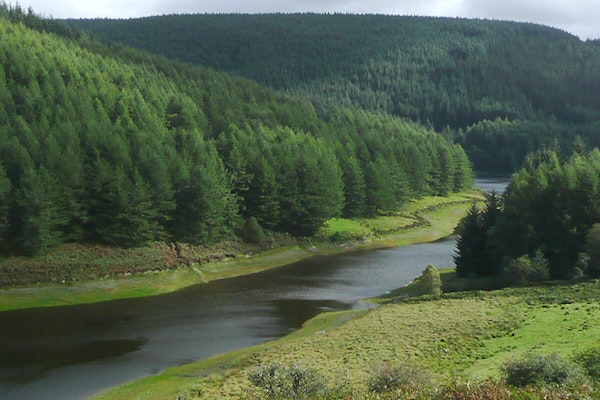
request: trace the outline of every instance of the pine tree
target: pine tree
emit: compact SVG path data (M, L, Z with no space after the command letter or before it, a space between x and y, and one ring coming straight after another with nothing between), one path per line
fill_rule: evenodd
M375 215L380 211L388 211L395 210L397 207L391 171L388 164L383 157L378 157L376 161L368 163L365 173L365 179L367 190L366 202L367 214L371 216Z
M55 178L43 167L38 169L27 169L20 182L17 197L19 216L19 221L17 241L23 252L28 255L38 255L61 242L63 228L70 222L65 210L60 186Z
M277 200L279 196L276 175L269 163L263 157L259 157L254 163L253 167L254 173L247 195L246 206L249 215L255 217L261 226L268 229L274 229L280 222L280 206Z
M0 165L0 254L5 254L7 250L6 247L10 225L11 193L11 183L7 176L1 163Z
M345 202L343 212L343 216L347 218L360 217L364 216L366 213L366 185L362 171L356 158L352 157L347 157L342 167L344 184L344 194Z
M466 216L462 219L459 226L456 251L454 256L455 268L458 277L467 277L471 275L484 275L480 272L486 269L485 263L487 262L486 251L486 243L485 241L486 233L483 226L481 212L475 203L469 209Z

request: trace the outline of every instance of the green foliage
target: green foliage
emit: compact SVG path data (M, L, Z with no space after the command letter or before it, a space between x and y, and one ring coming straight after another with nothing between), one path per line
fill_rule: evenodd
M242 237L246 242L259 245L261 246L265 246L267 241L266 235L264 231L260 225L255 217L250 217L243 226L243 230Z
M514 286L524 286L531 283L547 281L550 277L547 261L545 259L542 253L538 249L535 253L533 257L528 256L524 256L508 261L503 273L505 281Z
M18 189L16 214L19 216L14 225L17 243L26 255L37 255L61 242L61 229L70 222L62 201L61 190L57 181L44 167L38 170L28 169L22 178Z
M477 169L500 172L512 172L519 168L527 154L557 139L562 147L568 148L577 136L592 147L600 144L597 136L600 102L597 95L600 79L600 48L593 42L583 42L568 33L547 27L524 23L440 18L370 15L329 15L309 14L231 15L177 15L125 20L73 20L68 23L91 32L107 41L120 43L251 79L278 89L309 96L319 113L326 113L331 103L339 106L356 105L363 109L425 122L461 143ZM283 110L277 113L286 121L298 112Z
M582 379L581 369L574 363L554 353L549 355L529 353L520 358L508 361L502 368L503 376L506 382L510 385L521 387L543 383L548 384L557 384L562 385Z
M457 246L454 258L456 274L460 279L472 275L483 275L479 272L485 270L487 261L486 246L486 231L483 225L481 212L475 203L469 209L466 216L462 219L459 225L458 230Z
M2 252L6 242L10 226L10 196L11 184L9 180L6 176L4 169L0 163L0 252Z
M570 278L575 276L579 254L584 251L585 238L592 226L600 220L600 150L594 149L585 155L573 154L569 160L561 163L555 151L549 150L532 155L524 168L515 174L504 196L504 208L493 229L493 243L497 258L505 257L516 258L541 250L549 264L551 278Z
M106 39L247 77L277 88L292 89L320 97L320 101L356 103L367 109L432 121L436 127L465 126L484 119L530 117L540 109L548 116L554 114L570 121L586 121L597 103L587 83L592 82L599 61L596 47L591 43L582 43L574 36L543 26L505 22L439 18L366 15L273 14L269 15L178 15L126 20L72 20L70 24L81 27ZM557 80L557 71L581 70L581 74L564 74ZM181 28L187 35L177 34L173 26Z
M460 279L471 275L482 276L490 276L496 274L500 268L498 259L495 253L494 243L490 239L491 231L502 212L502 198L493 192L486 195L485 205L482 211L476 204L472 205L468 212L459 225L458 230L457 248L454 257L457 275Z
M294 364L287 366L277 363L259 367L256 371L252 372L248 377L251 383L260 390L259 398L276 400L291 399L295 400L316 398L325 395L327 391L327 380L315 369L307 368Z
M143 246L156 240L209 244L235 237L243 222L253 218L266 230L302 236L314 234L326 220L342 215L360 217L380 211L392 211L409 198L461 189L469 184L470 171L460 150L429 129L392 117L346 108L332 107L318 111L307 99L275 92L252 82L118 46L105 46L78 31L69 31L63 23L42 20L16 6L0 5L0 144L0 250L3 254L40 253L61 242L87 242L129 247ZM444 163L434 162L440 153L446 155Z
M502 400L506 399L529 400L533 400L534 395L531 397L526 395L522 397L509 387L502 383L489 380L488 381L471 383L455 382L442 388L440 391L433 399L438 400Z
M420 284L425 295L426 294L436 296L440 296L442 293L442 283L439 271L432 265L428 265L419 278Z
M597 273L593 258L596 232L593 227L600 219L600 150L594 149L585 154L573 153L569 159L561 162L556 149L545 149L529 156L523 168L514 175L502 199L492 193L486 201L486 206L482 212L473 207L460 226L455 259L458 277L465 277L471 273L479 275L497 275L504 267L507 280L518 285L546 280L550 279L569 279L582 276L583 272L595 277ZM584 256L584 250L588 250L589 259Z
M594 347L592 348L586 349L579 352L574 355L573 360L580 366L581 366L587 375L597 382L600 382L600 347Z
M407 364L403 364L399 366L393 366L385 362L374 367L366 383L369 391L379 393L393 392L397 394L399 391L408 392L417 392L425 388L431 384L430 377L428 373L422 369L413 367Z
M591 228L588 233L586 237L586 244L585 248L589 259L587 263L587 267L585 271L589 276L594 277L600 277L600 223L595 223Z

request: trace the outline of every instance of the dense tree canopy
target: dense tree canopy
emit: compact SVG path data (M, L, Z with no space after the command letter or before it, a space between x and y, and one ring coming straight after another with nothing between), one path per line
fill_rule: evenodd
M393 117L353 109L332 107L319 117L312 103L302 97L278 93L250 81L133 50L105 46L81 33L71 31L59 22L42 20L17 8L0 6L0 215L0 248L3 254L36 254L65 241L101 243L120 246L138 246L160 239L206 244L234 237L249 220L263 228L298 235L312 235L327 218L341 215L360 216L396 208L409 198L458 190L470 185L470 164L463 150L423 126ZM443 153L445 162L436 161Z
M206 15L176 15L124 20L72 20L67 22L113 43L128 45L252 79L275 88L308 95L319 112L326 112L329 104L358 106L363 109L390 114L429 124L439 132L446 131L464 146L477 169L501 172L512 172L518 169L527 154L557 140L562 147L567 147L577 135L593 147L599 145L600 110L600 46L594 41L582 42L576 37L556 29L533 24L500 21L372 15L267 14L257 15L224 14Z
M476 209L463 220L456 260L457 273L484 275L498 273L512 261L526 255L538 264L541 256L547 260L550 276L555 279L571 278L579 273L581 254L587 250L597 258L595 247L597 232L591 228L600 222L600 150L596 149L583 154L574 152L567 161L561 162L556 151L546 149L528 156L525 166L514 175L503 197L502 211L496 211L488 223L484 223L485 216L490 216L490 210L500 209L489 200L483 214ZM594 276L598 275L594 257L594 262L585 273Z

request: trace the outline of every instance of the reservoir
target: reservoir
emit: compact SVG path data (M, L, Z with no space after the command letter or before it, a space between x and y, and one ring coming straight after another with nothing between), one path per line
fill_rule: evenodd
M422 272L429 263L441 268L452 266L456 238L450 237L438 241L396 248L351 253L322 257L318 256L269 271L190 287L177 292L155 297L122 300L76 306L21 310L0 313L0 399L82 399L124 382L158 373L167 368L278 338L297 329L307 320L322 312L369 307L362 299L375 296L407 284ZM506 182L495 191L501 192Z

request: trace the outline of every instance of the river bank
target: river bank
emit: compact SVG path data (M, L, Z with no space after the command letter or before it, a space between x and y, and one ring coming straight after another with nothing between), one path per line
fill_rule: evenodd
M153 296L171 292L196 284L258 272L286 265L316 255L326 255L352 251L401 246L422 242L429 242L452 234L458 222L472 202L482 198L478 191L467 191L447 197L429 197L410 202L395 215L360 221L364 229L369 229L374 233L359 239L333 243L330 239L332 232L322 232L321 236L265 251L250 253L247 247L220 247L218 253L206 253L190 258L201 262L186 262L187 265L172 269L149 268L140 273L125 273L107 278L78 282L65 281L59 283L34 285L0 290L0 311L39 307L46 307L100 302L119 299ZM123 250L108 250L107 260L94 261L98 265L110 265L110 261L122 256L126 260L134 258L131 253L120 254ZM151 260L157 265L164 261L158 254Z
M519 389L508 387L500 380L502 367L506 362L530 354L555 354L569 360L582 351L597 348L597 338L600 333L600 281L592 281L550 283L535 287L443 294L441 298L421 297L406 299L403 292L396 298L387 297L385 306L370 309L323 313L305 323L303 328L280 339L165 370L159 375L128 383L100 394L95 400L119 400L132 399L156 400L169 398L188 399L256 399L257 390L247 377L262 367L269 366L310 368L323 376L325 381L340 386L339 394L327 398L336 399L373 399L404 398L404 394L426 389L426 394L409 398L428 399L448 388L461 388L462 382L471 387L461 399L508 398L526 399L537 398L589 398L590 393L598 394L597 387L583 384L581 388L551 386L554 396L549 396L544 385L529 387L517 393ZM410 371L422 371L397 392L390 392L389 396L368 392L368 380L387 366L391 369L401 366ZM498 396L490 394L483 388L490 382Z

